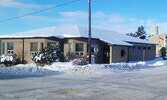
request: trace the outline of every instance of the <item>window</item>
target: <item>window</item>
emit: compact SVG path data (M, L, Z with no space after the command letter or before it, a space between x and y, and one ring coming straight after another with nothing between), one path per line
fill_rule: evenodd
M151 50L151 47L148 47L148 50Z
M47 47L55 47L56 45L56 43L54 42L48 42L47 45Z
M143 47L139 46L138 49L141 49Z
M13 43L7 43L7 53L10 55L14 54L13 53Z
M3 41L3 45L2 43L3 47L3 49L2 53L5 54L5 43Z
M122 48L121 53L121 57L124 57L126 53Z
M165 46L167 49L167 38L165 41Z
M72 43L69 43L69 53L71 56L72 52Z
M136 49L136 46L132 46L131 49Z
M84 48L83 50L84 46L83 48L84 44L82 43L76 43L76 54L79 55L83 55L83 52Z
M92 44L91 47L91 53L96 55L98 52L98 44Z
M31 53L31 55L33 55L38 51L37 47L38 49L38 45L37 42L33 42L33 44L32 42L30 46L32 47L30 47Z
M45 44L41 43L41 51L44 49L44 45Z
M143 50L146 50L146 47L143 47Z

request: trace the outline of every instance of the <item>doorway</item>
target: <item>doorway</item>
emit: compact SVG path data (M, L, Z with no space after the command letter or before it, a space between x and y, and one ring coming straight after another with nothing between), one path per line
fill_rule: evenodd
M104 45L103 48L103 63L108 63L109 65L110 53L110 47L108 45Z

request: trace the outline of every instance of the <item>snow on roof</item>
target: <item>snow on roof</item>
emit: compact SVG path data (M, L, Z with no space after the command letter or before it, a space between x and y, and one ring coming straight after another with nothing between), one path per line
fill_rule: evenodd
M17 33L8 35L1 35L0 38L15 38L32 37L47 37L52 36L60 38L64 38L77 37L88 37L88 27L79 25L73 25L69 26L68 25L64 26L56 26L45 28L29 31ZM151 44L155 44L153 43L148 41L133 37L125 35L125 34L118 33L113 31L106 30L94 28L92 28L92 38L98 38L104 41L108 42L112 44L119 45L124 45L128 46L132 45L126 42L144 43Z

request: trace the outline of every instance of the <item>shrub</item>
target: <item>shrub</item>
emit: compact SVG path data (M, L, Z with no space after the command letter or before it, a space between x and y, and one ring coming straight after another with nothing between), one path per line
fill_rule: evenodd
M36 53L32 56L32 60L37 64L41 66L48 65L52 64L54 62L63 61L64 56L59 47L58 46L54 47L44 48L43 50Z
M12 54L14 55L12 56L15 61L15 64L21 64L22 63L21 60L21 56L16 54Z
M87 63L87 59L85 58L77 58L71 61L73 65L86 65Z
M79 55L72 53L70 53L72 54L68 53L65 58L66 61L71 62L72 62L73 65L86 65L87 63L87 58L85 56Z
M2 66L8 67L14 65L16 61L14 60L12 56L8 56L2 55L0 58L0 62Z
M65 58L65 62L66 61L68 62L73 60L79 57L73 53L72 54L68 53Z
M166 48L164 47L163 46L160 50L161 54L161 58L162 56L165 61L166 52Z

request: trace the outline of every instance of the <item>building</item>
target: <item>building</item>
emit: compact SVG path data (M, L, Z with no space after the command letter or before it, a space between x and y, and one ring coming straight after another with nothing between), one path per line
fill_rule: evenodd
M158 34L158 26L152 26L151 32L151 36L159 35Z
M157 35L156 35L148 38L148 41L158 44L156 46L156 55L159 55L159 51L162 47L166 47L167 49L167 42L166 37L166 33L161 34Z
M73 26L57 26L40 29L24 32L19 33L11 34L7 36L0 36L1 44L1 55L17 55L21 61L25 61L29 63L32 63L31 56L32 55L36 52L44 48L45 47L53 46L57 45L60 46L65 56L72 53L78 55L87 57L88 53L88 27L76 25L71 25ZM96 63L109 63L124 62L140 60L151 60L155 58L155 48L156 44L148 41L137 38L136 38L115 32L101 29L92 28L92 42L91 49L93 60Z

